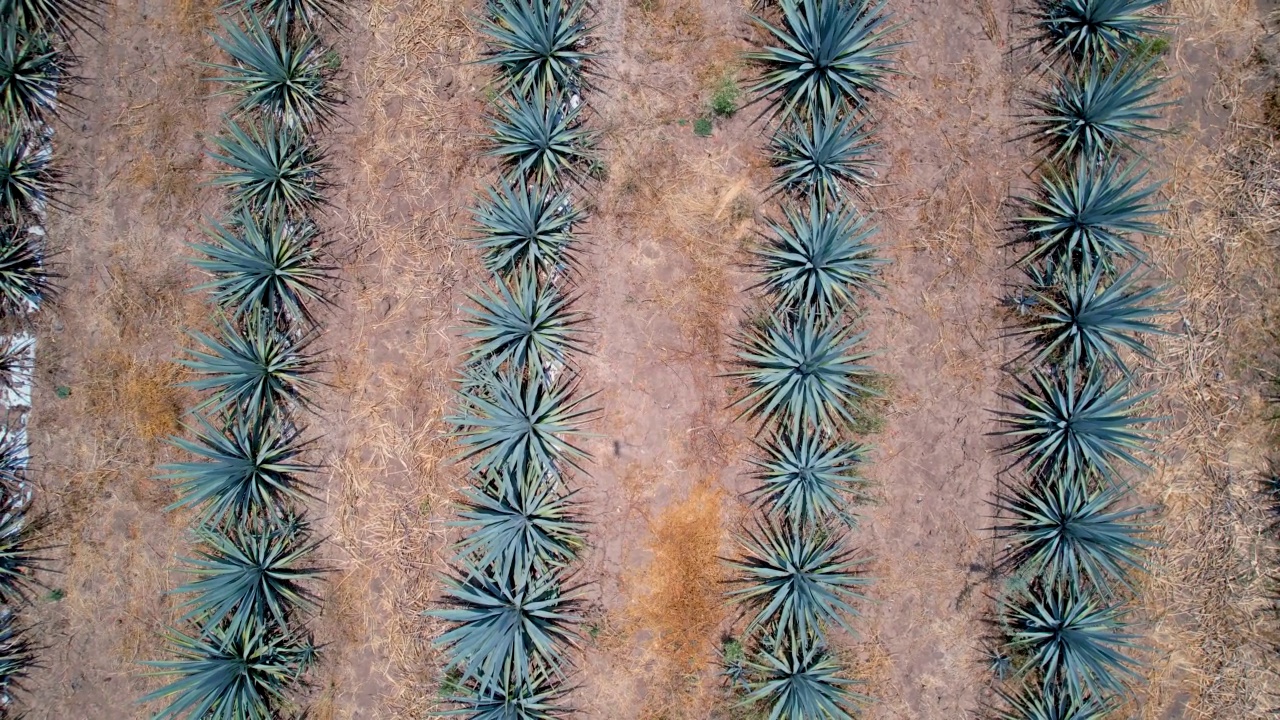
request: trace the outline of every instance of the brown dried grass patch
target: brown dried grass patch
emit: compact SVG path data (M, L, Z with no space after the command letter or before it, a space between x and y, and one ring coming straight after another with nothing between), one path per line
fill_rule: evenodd
M136 438L151 442L179 433L183 413L192 398L190 393L176 386L184 373L177 363L166 361L142 361L118 348L109 348L88 361L90 372L85 388L88 413L100 421L113 421L114 426Z

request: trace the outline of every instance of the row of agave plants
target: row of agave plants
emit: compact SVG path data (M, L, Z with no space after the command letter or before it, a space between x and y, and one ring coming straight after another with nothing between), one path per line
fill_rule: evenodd
M475 243L491 279L470 299L467 338L472 344L463 362L456 413L449 418L469 482L454 524L462 532L440 608L427 611L449 625L437 641L445 657L444 701L449 713L483 719L537 720L564 716L571 648L576 645L581 599L572 583L572 564L585 546L585 525L571 482L589 456L573 439L593 414L580 390L574 356L584 351L583 314L577 311L571 286L577 267L574 231L586 218L582 202L573 195L587 180L595 134L585 126L582 99L591 60L589 11L584 0L488 0L478 24L488 44L481 62L497 69L497 92L489 111L489 154L501 165L501 175L474 201Z
M1151 510L1136 502L1132 474L1149 469L1143 458L1152 442L1142 428L1157 419L1140 414L1153 393L1138 391L1133 363L1152 358L1142 336L1160 332L1162 287L1152 283L1136 237L1162 232L1152 219L1164 209L1141 161L1146 144L1160 134L1159 61L1150 50L1168 21L1156 13L1157 0L1040 0L1036 24L1045 46L1050 87L1034 100L1029 132L1045 152L1037 191L1023 200L1029 211L1019 221L1023 251L1018 264L1027 279L1010 298L1017 319L1013 334L1029 341L1013 368L1023 374L1001 417L1021 481L1002 493L997 533L1004 543L1007 578L1000 600L1000 647L994 656L1000 673L1015 676L1000 689L999 716L1013 719L1099 718L1118 710L1138 675L1140 642L1132 627L1132 611L1151 526Z
M0 403L4 417L0 419L0 719L14 715L14 691L36 663L37 646L18 617L36 573L44 565L40 537L45 522L31 511L33 495L29 477L29 448L27 430L37 343L31 327L34 315L55 290L52 273L47 265L46 219L52 193L61 186L61 174L54 161L53 122L60 110L74 58L69 47L77 31L91 31L97 4L91 0L11 0L0 4L0 327Z
M767 311L747 320L737 340L739 368L731 373L742 383L741 415L762 422L757 455L751 459L759 485L750 492L760 513L740 538L740 555L731 563L736 582L728 597L744 605L750 618L736 657L724 657L731 686L744 704L755 706L774 718L806 719L847 718L866 697L854 691L828 641L832 629L848 630L867 579L848 539L856 520L847 507L860 493L859 469L867 450L856 438L861 405L878 393L858 319L866 291L877 283L882 260L871 242L876 230L857 206L858 194L873 182L875 147L868 102L894 70L891 20L884 0L779 0L753 20L777 44L747 55L763 69L752 91L772 122L771 161L777 172L771 187L782 206L778 218L770 222L753 260L762 277L755 288Z
M317 384L318 359L311 345L320 330L313 310L326 303L334 278L323 238L311 216L323 205L323 159L316 137L334 117L337 99L332 76L334 55L323 46L321 30L336 28L339 0L232 0L214 41L226 59L208 66L219 91L233 102L210 156L221 166L210 184L226 190L223 219L207 221L204 240L192 244L192 265L209 278L195 289L208 294L215 306L214 333L192 332L195 346L179 361L193 378L184 384L204 396L191 411L190 438L173 438L175 448L192 459L162 466L160 479L171 484L178 497L169 509L191 514L196 552L182 561L187 581L172 592L179 600L180 624L163 635L167 659L148 662L153 674L170 681L141 700L164 702L156 717L259 719L279 717L296 709L304 675L319 657L306 623L319 600L314 587L323 572L314 557L319 541L313 537L305 512L316 467L303 459L312 444L302 427Z

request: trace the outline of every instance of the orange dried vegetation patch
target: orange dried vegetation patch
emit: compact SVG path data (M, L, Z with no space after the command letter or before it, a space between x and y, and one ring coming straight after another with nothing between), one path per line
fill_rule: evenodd
M101 421L113 424L124 433L145 441L155 441L180 431L180 419L187 401L184 391L176 386L182 373L179 365L168 361L141 362L122 351L112 349L105 352L89 365L95 369L86 387L86 404L89 412Z

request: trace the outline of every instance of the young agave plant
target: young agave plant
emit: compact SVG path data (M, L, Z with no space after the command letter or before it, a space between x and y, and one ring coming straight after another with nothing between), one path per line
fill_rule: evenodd
M12 126L36 127L46 114L57 114L59 87L67 73L66 59L54 48L47 34L23 30L15 22L0 23L0 119Z
M584 50L591 29L585 22L586 0L495 0L489 4L491 16L482 21L481 29L491 43L483 63L499 66L506 78L507 86L526 96L536 94L545 96L560 92L570 92L580 84L583 74L583 64L593 56Z
M448 658L446 670L460 670L463 683L474 682L480 692L487 693L528 684L541 677L562 677L567 660L563 647L576 644L572 626L581 620L575 613L578 602L571 592L566 594L554 574L540 577L519 573L501 575L471 566L460 571L461 578L446 577L446 603L451 607L426 613L455 625L436 641Z
M759 446L764 456L749 460L758 470L759 486L750 492L793 526L815 528L829 520L840 518L848 520L852 517L844 508L850 495L856 493L863 480L857 474L857 468L864 458L865 448L860 445L824 441L818 433L804 432L797 435L782 433Z
M39 249L40 243L26 230L12 225L0 228L0 317L20 317L39 308L43 300L53 292L52 277L45 267L43 257Z
M888 261L875 255L877 248L866 241L876 232L857 211L843 204L828 202L813 194L810 198L807 215L794 206L785 209L786 224L769 223L772 236L767 245L755 253L764 275L760 285L778 298L785 307L800 310L808 309L823 314L833 313L854 304L856 293L875 283L880 266Z
M567 251L573 240L572 229L582 218L582 212L572 206L567 192L521 177L511 180L503 179L478 200L473 211L478 231L477 244L484 254L484 263L489 270L496 273L509 274L522 267L534 272L551 270L568 259Z
M1039 0L1041 16L1037 23L1047 39L1053 43L1052 52L1065 53L1082 62L1099 63L1123 54L1146 38L1160 34L1166 22L1149 12L1165 0Z
M182 718L207 718L221 720L269 720L278 716L277 709L287 690L297 685L317 659L317 650L308 637L283 630L272 624L250 623L234 632L224 628L214 628L193 637L178 631L170 631L166 639L170 650L179 659L145 662L155 670L152 675L175 678L172 682L142 698L141 702L168 700L168 705L154 716L158 720L178 720Z
M482 370L464 378L460 414L448 420L458 427L457 436L465 459L470 460L475 471L482 472L509 470L526 473L534 467L552 471L589 457L586 453L567 439L581 433L580 426L596 412L581 406L587 398L573 398L575 386L561 379L550 385L535 377L519 375L510 371L494 372Z
M26 592L34 582L33 576L36 571L48 569L43 563L47 560L39 554L47 548L39 544L47 525L43 517L32 517L14 507L13 496L8 496L0 510L0 601L11 606L27 600Z
M84 29L86 25L93 22L94 13L101 0L0 0L0 23L10 23L27 33L38 34L58 34L67 35L77 29Z
M835 110L829 108L813 115L812 121L793 120L773 135L771 162L780 171L772 184L776 189L816 195L832 202L842 195L846 183L862 186L869 186L876 175L870 158L877 145L870 140L872 134L864 119L856 119L853 113L838 114Z
M1065 174L1052 169L1043 174L1039 197L1023 199L1033 214L1018 219L1025 225L1032 248L1021 260L1026 263L1046 258L1064 266L1113 268L1114 259L1142 257L1143 253L1127 237L1133 234L1155 236L1164 234L1160 226L1147 219L1163 212L1165 206L1152 200L1159 189L1159 184L1144 184L1147 172L1136 163L1123 167L1115 156L1101 163L1080 155L1069 165L1070 171Z
M336 23L336 16L343 7L343 0L224 0L222 8L229 11L239 10L244 15L255 15L266 19L278 28L291 29L300 26L309 31L313 30L322 22L332 25Z
M249 14L245 25L223 21L225 36L214 36L214 41L232 59L234 64L214 64L209 66L223 74L212 79L228 86L220 94L238 96L236 111L259 111L285 128L305 129L323 124L332 117L336 102L328 86L319 38L311 32L291 32L280 28L270 29L264 26L258 15Z
M301 480L302 476L317 469L301 462L299 458L305 447L296 430L285 430L279 421L263 419L252 421L242 415L228 422L224 431L220 431L202 417L197 416L199 427L192 428L195 442L180 438L170 439L174 446L200 459L196 461L162 465L159 479L173 481L179 498L168 510L186 507L199 508L202 520L212 526L229 523L233 526L249 523L256 518L282 517L290 501L305 502L307 485Z
M292 519L281 520L272 518L228 525L224 528L203 527L195 533L202 545L196 558L185 558L185 572L195 578L171 593L190 596L179 606L186 611L182 620L196 620L205 629L225 626L228 633L237 634L246 628L272 624L285 628L298 611L315 607L315 596L307 588L307 583L321 577L324 571L310 563L310 557L320 542L311 540L306 523Z
M1032 362L1038 364L1053 357L1061 357L1069 367L1101 368L1110 365L1128 373L1128 368L1119 351L1124 348L1142 357L1151 358L1151 351L1137 336L1142 333L1164 333L1153 320L1167 311L1166 307L1156 304L1164 288L1160 286L1143 286L1143 276L1134 276L1140 266L1131 269L1103 287L1104 269L1099 266L1091 271L1068 271L1060 274L1061 286L1035 292L1037 312L1033 321L1019 332L1034 335L1041 349Z
M467 688L460 694L447 698L446 702L460 707L442 712L440 716L452 716L465 715L471 720L556 720L569 716L560 706L566 692L559 683L542 673L517 683L486 690Z
M28 669L36 666L37 662L36 654L37 646L29 639L26 629L19 625L16 613L9 607L0 608L0 699L0 712L7 711L13 689L21 687L21 683L28 675ZM22 720L20 716L14 720Z
M854 558L851 552L844 550L839 536L828 528L804 528L788 522L765 521L739 539L743 559L729 563L739 574L739 587L729 593L729 597L746 603L757 610L747 632L763 627L773 627L779 636L792 632L804 636L820 633L825 623L832 623L853 632L845 616L856 616L858 612L851 602L866 599L856 590L872 582L858 571L867 560Z
M561 94L546 95L540 93L529 96L518 96L511 102L499 101L497 115L489 120L494 147L486 154L498 157L506 162L514 175L551 185L558 185L561 174L569 174L579 165L588 161L588 151L593 141L594 134L583 128L579 118L581 106L571 107Z
M283 217L259 218L242 208L229 224L214 222L205 230L211 242L194 244L192 248L201 256L192 260L192 264L213 276L214 280L197 286L194 290L211 292L216 302L238 320L249 320L258 315L283 320L312 322L308 304L329 302L321 287L332 281L331 268L321 263L314 224L307 220L295 221Z
M1009 399L1020 407L1016 410L999 413L1011 428L1001 433L1014 439L1007 451L1019 455L1032 472L1045 476L1079 476L1094 472L1114 480L1121 462L1145 469L1149 467L1136 455L1146 449L1152 440L1135 429L1139 426L1153 422L1155 418L1135 415L1132 410L1152 395L1151 391L1131 396L1129 379L1123 377L1108 386L1101 371L1093 370L1080 375L1072 370L1049 377L1038 371L1033 372L1033 384L1024 384L1023 389Z
M452 524L464 528L465 535L458 545L460 557L473 559L469 566L492 571L496 576L521 575L544 575L572 559L584 545L583 533L585 525L576 511L571 494L558 489L559 484L540 467L534 466L523 472L507 469L483 475L478 487L464 490L465 501L459 515L462 519Z
M58 177L51 164L52 149L50 144L39 135L25 131L15 124L0 145L0 216L11 226L21 225L24 217L33 216L38 219L48 203L49 191L58 184Z
M762 96L774 96L771 103L777 111L787 115L810 116L822 108L833 107L849 110L862 104L866 95L883 90L884 76L893 72L891 56L901 44L885 42L891 30L885 0L782 0L778 4L785 20L786 28L779 28L758 17L753 20L781 44L746 56L764 65L765 71L750 91Z
M840 677L840 663L830 655L824 643L815 635L785 633L779 639L766 638L760 652L749 664L749 674L754 678L750 685L751 691L743 700L744 704L758 703L767 708L771 720L798 720L802 719L853 720L850 710L854 705L869 703L872 699L849 689L858 682Z
M306 394L318 385L311 375L316 372L316 359L307 353L308 339L296 340L268 317L260 314L246 321L243 330L223 321L219 340L199 332L191 333L203 348L189 350L190 357L176 360L200 377L182 384L211 394L194 409L215 413L232 410L248 418L267 418L285 414L295 405L308 406Z
M320 177L323 169L319 154L306 133L297 128L280 126L273 121L249 125L247 129L228 118L228 136L213 139L218 150L210 156L230 167L213 179L212 184L227 188L234 206L265 216L288 214L301 215L322 202Z
M998 535L1008 541L1008 559L1049 586L1091 587L1110 595L1113 581L1129 587L1128 575L1144 570L1142 555L1153 543L1143 537L1150 526L1139 519L1149 508L1125 506L1126 491L1113 486L1090 488L1087 482L1079 478L1063 477L1025 487L1015 492L1006 504L1007 517L996 529Z
M1052 686L1045 688L1039 687L1023 688L1015 694L996 690L1005 706L997 710L995 716L999 720L1106 720L1119 704L1113 700L1105 700L1094 695L1076 693L1062 687Z
M1037 672L1046 691L1060 688L1080 698L1092 693L1124 693L1124 680L1139 678L1134 668L1140 664L1124 652L1138 648L1133 641L1136 636L1127 632L1126 611L1122 605L1107 603L1098 595L1068 583L1052 588L1028 591L1020 601L1007 606L1005 621L1009 630L1009 647L1015 654L1027 658L1021 672Z
M495 369L507 363L519 371L545 379L549 368L566 363L567 351L582 352L584 348L579 341L579 327L585 316L571 310L574 298L565 294L553 284L540 281L536 274L526 266L516 272L510 282L495 276L496 293L486 289L483 295L470 297L477 307L466 309L471 315L469 323L473 328L466 335L476 343L471 352L471 362L485 364Z
M1156 59L1142 61L1125 57L1111 63L1091 63L1066 75L1059 75L1052 90L1031 104L1043 114L1033 116L1030 121L1039 128L1036 132L1045 143L1055 148L1054 158L1081 155L1090 162L1122 148L1132 150L1132 142L1147 140L1163 131L1152 124L1159 121L1162 109L1172 103L1154 101L1162 82L1155 74Z
M740 363L745 367L729 374L745 380L749 392L733 404L743 406L742 414L775 422L795 436L804 431L828 429L856 422L855 405L859 399L880 394L859 380L873 375L873 369L860 363L872 354L857 350L867 334L855 334L839 313L826 318L806 311L791 317L775 313L758 326L749 328L746 335L738 340Z

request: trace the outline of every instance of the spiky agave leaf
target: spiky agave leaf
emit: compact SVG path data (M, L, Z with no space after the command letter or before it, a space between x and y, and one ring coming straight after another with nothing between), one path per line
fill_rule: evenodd
M481 29L488 39L490 46L481 62L498 66L505 76L507 85L523 95L537 94L548 95L557 92L570 92L581 83L584 63L593 56L584 50L591 29L586 22L586 0L496 0L490 4L491 16L482 20Z
M492 568L495 575L522 574L544 574L572 559L584 544L583 535L585 524L576 510L571 493L559 489L559 481L535 465L523 472L509 468L484 473L478 487L464 490L464 504L458 514L461 519L451 524L464 528L464 536L458 545L460 556L471 559L471 566L479 568Z
M264 215L283 213L301 215L322 202L320 177L322 172L320 155L307 134L297 128L284 127L271 120L242 126L232 119L227 119L227 135L213 140L217 150L209 155L230 167L213 178L213 184L227 188L234 205Z
M214 35L214 41L232 60L234 64L211 64L211 68L222 74L212 79L228 86L220 93L240 97L235 108L239 111L258 111L289 128L307 128L321 125L333 115L336 102L328 85L319 37L309 31L297 32L265 27L259 17L251 14L245 20L245 27L223 20L224 36Z
M1030 122L1039 128L1036 132L1045 143L1054 148L1054 157L1081 155L1089 162L1120 148L1132 150L1132 142L1147 140L1162 131L1154 125L1161 117L1161 110L1172 103L1154 101L1163 80L1154 74L1156 58L1144 61L1125 57L1111 63L1091 63L1059 76L1049 92L1031 103L1043 114L1030 117Z
M749 694L743 700L743 704L762 703L768 708L769 720L799 720L803 719L852 720L850 710L854 705L870 702L871 698L850 690L856 681L840 677L841 667L818 636L788 632L777 638L766 638L760 651L747 667L752 678Z
M1124 652L1137 648L1125 618L1128 612L1122 604L1110 604L1096 593L1063 582L1054 587L1028 590L1005 608L1010 649L1027 658L1021 670L1038 674L1044 687L1049 688L1059 685L1075 695L1124 692L1124 679L1138 679L1135 668L1139 663Z
M466 336L476 342L471 352L471 361L486 363L495 368L509 362L513 367L541 377L551 367L565 362L567 351L579 352L584 350L578 339L579 325L585 318L582 314L571 310L574 298L561 291L555 284L541 281L533 270L525 266L516 272L509 282L495 276L496 293L486 288L483 295L469 296L477 307L468 309L470 329Z
M1028 240L1034 245L1022 259L1025 263L1047 258L1066 265L1111 267L1116 258L1142 257L1143 253L1127 237L1134 234L1153 236L1164 234L1163 229L1147 219L1164 211L1164 206L1153 199L1159 188L1159 184L1143 184L1148 172L1136 163L1122 167L1116 156L1100 163L1081 155L1068 165L1071 171L1064 173L1051 168L1042 175L1039 197L1024 199L1033 214L1019 218L1026 228Z
M875 256L876 247L866 242L876 231L860 213L843 204L825 201L815 195L810 197L807 215L797 207L785 207L786 224L770 223L772 234L767 245L755 253L764 275L760 285L778 297L785 306L797 309L809 308L823 314L839 310L853 303L857 292L875 282L879 266L888 261Z
M1053 290L1042 290L1035 293L1038 309L1035 319L1020 332L1034 334L1041 349L1033 361L1038 363L1059 355L1071 367L1102 367L1110 365L1129 372L1119 350L1125 348L1142 357L1151 358L1151 351L1138 335L1142 333L1164 333L1152 320L1168 310L1157 303L1164 288L1160 286L1142 286L1143 276L1135 274L1141 266L1136 266L1103 286L1104 268L1098 266L1091 271L1068 271L1060 275L1061 285Z
M862 445L826 441L816 432L787 433L783 432L759 445L764 456L749 460L758 470L759 486L750 492L775 512L797 527L815 527L831 519L849 517L844 508L848 498L864 481L857 474L856 468L862 461L865 451Z
M482 693L505 687L515 687L544 675L562 677L566 662L564 646L576 644L572 625L581 620L575 613L578 602L572 592L565 593L556 575L536 576L517 572L504 576L472 566L459 571L460 577L446 576L445 609L427 611L431 615L454 625L435 641L448 657L446 670L458 668L464 683L473 679Z
M83 29L86 24L93 22L94 13L102 0L0 0L0 23L12 23L27 33L61 34L67 35L76 29Z
M31 232L13 225L0 226L0 317L21 316L38 309L43 300L53 292L52 277L45 267L43 256L39 248L40 242Z
M0 692L6 696L5 701L14 689L20 687L22 682L29 675L29 668L39 667L36 653L38 648L28 635L28 630L19 624L17 615L11 607L0 608ZM6 703L0 706L0 714L8 709ZM14 720L22 720L20 716Z
M531 96L517 96L511 101L499 101L497 114L490 119L491 138L494 146L487 154L501 158L516 175L551 184L557 184L562 173L571 173L575 167L587 161L589 148L593 141L593 133L583 128L579 118L581 106L571 107L561 94L535 94Z
M866 127L865 119L857 119L853 113L840 114L829 108L815 114L811 121L793 120L773 135L771 162L780 171L772 185L778 189L818 195L826 199L837 199L844 191L844 184L868 186L876 175L870 158L876 144L871 141L872 131Z
M174 678L169 684L143 697L140 702L169 701L154 717L158 720L177 720L181 718L200 718L208 720L271 720L286 691L298 684L305 673L316 661L317 651L309 638L296 633L289 633L272 624L252 623L233 632L224 628L213 628L197 636L190 636L173 629L165 637L169 651L178 659L145 662L155 670L151 675Z
M306 219L295 221L282 217L260 218L243 208L226 224L213 221L205 231L211 242L193 244L192 248L201 255L191 262L215 278L194 288L200 291L210 291L217 303L237 318L244 319L263 313L272 318L312 321L308 305L314 302L329 302L320 286L332 280L331 268L321 264L315 225Z
M50 190L58 184L58 176L51 164L52 146L42 135L24 130L15 124L0 145L0 214L10 224L21 224L21 220L29 214L38 218L47 205Z
M1095 695L1080 695L1060 686L1023 688L1015 693L996 690L1005 706L995 712L997 720L1104 720L1116 709L1117 701L1100 698Z
M307 485L300 477L317 469L300 461L300 456L306 445L300 438L297 430L287 429L280 420L265 418L253 420L241 415L228 421L224 430L219 430L202 417L197 416L198 426L191 428L195 441L178 438L170 439L176 447L195 456L199 460L162 465L160 479L173 481L179 498L169 509L188 507L199 508L203 520L214 525L224 522L243 524L256 518L281 516L290 502L303 502L307 496Z
M885 42L893 28L889 26L890 14L885 11L886 0L780 0L779 5L786 27L777 27L758 17L752 19L781 44L746 56L764 65L764 73L750 91L762 96L775 95L772 102L776 110L788 115L808 115L821 108L836 107L849 109L862 103L866 95L883 90L884 77L893 71L891 56L901 44Z
M237 633L245 627L272 623L285 628L298 611L316 607L316 597L307 587L307 583L322 576L324 571L311 563L311 556L320 542L311 540L306 522L289 522L274 518L256 518L246 522L227 523L223 528L204 526L195 532L201 544L196 558L184 558L185 572L194 578L171 592L190 596L179 607L186 610L182 620L196 619L204 629L225 625L228 633Z
M840 535L831 528L803 527L790 522L767 519L739 538L742 559L729 563L739 574L737 582L741 586L729 592L729 597L747 604L756 610L747 632L762 627L774 627L777 634L793 631L802 635L821 632L822 624L832 623L853 632L845 616L855 616L859 612L850 602L865 599L856 589L870 584L870 580L860 573L860 568L867 560L854 558L853 552L843 549Z
M217 340L200 332L191 333L201 347L188 350L190 357L176 360L200 377L181 384L211 394L195 408L214 413L229 409L250 417L267 417L287 412L293 404L308 406L306 394L316 388L318 382L310 376L316 372L316 359L307 352L308 338L296 339L277 325L272 318L259 314L248 319L240 329L226 321L222 322Z
M15 496L6 496L0 511L0 601L10 606L25 601L27 590L36 582L33 576L36 571L48 569L44 564L48 560L39 554L48 548L40 544L48 524L45 516L32 516L23 510L15 500Z
M456 435L462 448L462 457L471 461L473 468L480 472L507 469L523 472L535 467L551 470L589 457L586 452L570 442L568 438L581 433L581 425L596 412L582 407L587 398L574 398L576 386L562 377L549 384L538 378L507 371L480 370L465 377L460 414L448 419L459 428Z
M57 97L60 84L67 74L67 62L63 55L55 48L46 33L25 31L14 22L0 23L0 119L9 124L30 127L38 126L45 114L56 114L58 107Z
M332 25L336 24L336 16L344 5L343 0L224 0L222 7L225 10L238 10L247 15L254 14L267 20L278 27L292 29L300 26L309 31L313 29L322 22Z
M1066 53L1079 60L1097 63L1124 53L1147 37L1160 34L1166 22L1149 11L1165 0L1039 0L1040 17L1037 23L1046 38L1053 43L1052 51Z
M1116 478L1119 465L1125 463L1145 469L1147 465L1137 456L1151 443L1151 439L1137 430L1139 426L1153 422L1155 418L1136 415L1133 410L1151 396L1151 391L1131 396L1131 381L1123 376L1113 384L1108 384L1102 371L1093 371L1082 374L1071 371L1049 375L1034 370L1032 384L1024 384L1021 390L1009 399L1019 406L1016 410L999 412L1010 428L1001 433L1014 439L1006 451L1018 455L1035 472L1050 475L1078 476L1094 471L1112 479Z
M29 465L30 453L25 430L16 430L5 427L0 429L0 506L26 505L25 495L31 492L24 487L28 482L27 469Z
M1008 544L1008 558L1050 586L1064 583L1076 587L1090 586L1108 594L1113 581L1130 588L1128 575L1144 570L1142 555L1153 543L1143 537L1150 525L1139 519L1149 508L1125 505L1126 491L1113 485L1091 488L1087 481L1074 477L1058 477L1014 491L1006 504L1006 515L996 531Z
M446 702L460 706L456 708L442 712L442 716L467 715L470 720L556 720L567 716L568 712L560 707L566 692L560 684L545 674L538 674L519 682L481 691L473 687L465 688L462 693L446 698Z
M744 367L729 374L744 379L749 392L733 404L743 406L742 414L777 422L794 435L803 428L820 429L856 422L855 407L859 399L880 394L861 381L874 373L869 366L860 363L872 354L858 350L867 333L855 333L839 313L824 317L802 311L792 318L775 312L758 325L750 327L738 341L738 359Z
M477 201L473 210L478 232L477 244L483 253L486 267L496 273L510 273L522 266L532 271L548 270L566 261L568 249L573 240L572 229L582 218L582 211L572 206L568 192L522 178L502 179Z

